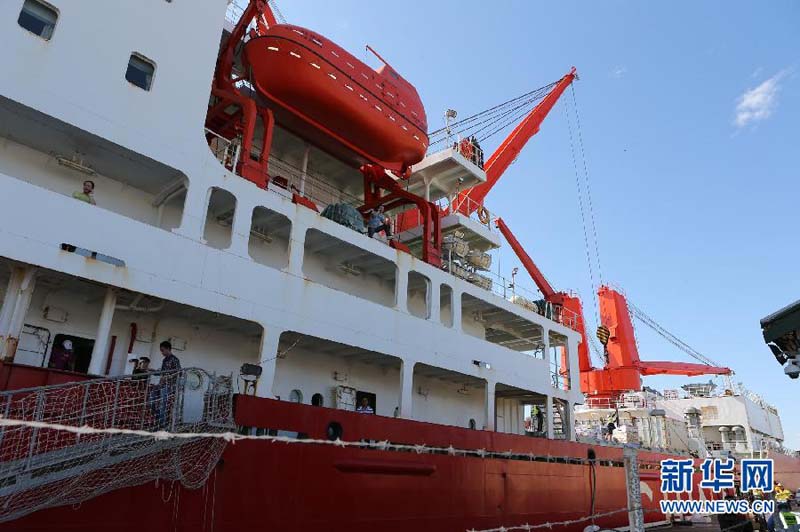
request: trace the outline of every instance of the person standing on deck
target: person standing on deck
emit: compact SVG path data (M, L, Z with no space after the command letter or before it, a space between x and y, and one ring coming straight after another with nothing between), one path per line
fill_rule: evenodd
M541 433L543 429L544 413L542 408L538 405L534 405L533 410L534 416L536 420L536 427L535 432Z
M160 351L163 357L161 368L161 373L160 382L157 388L157 394L154 398L154 412L157 418L159 428L164 428L166 424L168 411L173 403L177 387L177 372L181 370L180 360L172 352L172 344L168 341L163 341L160 345Z
M74 371L75 361L75 356L73 350L73 345L71 340L64 340L61 346L54 346L52 350L49 362L48 367L52 369Z
M388 218L384 213L384 206L379 206L377 209L373 210L367 225L368 231L368 236L371 238L377 233L384 230L388 239L392 239L392 230Z
M96 205L93 193L95 187L95 183L91 180L87 180L83 182L83 188L81 192L74 192L72 196L75 199L88 203L92 205Z

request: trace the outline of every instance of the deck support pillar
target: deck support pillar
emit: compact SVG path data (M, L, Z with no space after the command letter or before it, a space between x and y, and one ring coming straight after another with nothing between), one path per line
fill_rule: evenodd
M429 299L428 303L429 317L431 320L441 324L441 311L440 307L441 305L440 284L431 280L429 283L429 289L428 293Z
M408 313L408 283L409 271L407 268L403 267L398 264L397 273L397 277L395 285L396 287L396 308L401 311Z
M457 331L462 331L462 292L453 287L451 291L451 304L452 324L452 328Z
M403 359L401 365L401 376L399 417L405 419L413 419L413 379L415 362Z
M289 273L303 279L303 262L305 250L305 240L307 232L307 227L299 220L296 217L291 225L289 244L289 258L288 269Z
M200 185L200 183L190 181L188 185L184 205L183 213L180 226L172 231L192 240L202 241L204 233L208 203L210 196L210 187Z
M13 362L19 340L35 287L37 268L32 266L23 266L25 267L13 268L2 309L0 313L0 361Z
M495 393L496 383L492 381L486 381L486 399L485 403L486 415L486 430L493 431L495 430L495 420L496 416L495 405Z
M117 295L116 290L112 287L107 287L98 325L95 342L93 347L90 364L88 370L89 375L104 375L106 369L110 338L110 334L117 300Z
M227 251L242 257L249 257L249 244L253 209L254 211L256 205L242 200L244 198L236 198L236 205L231 228L231 243Z
M263 370L257 384L256 393L257 397L270 398L274 398L273 389L275 378L280 336L281 331L264 328L262 335L259 364Z

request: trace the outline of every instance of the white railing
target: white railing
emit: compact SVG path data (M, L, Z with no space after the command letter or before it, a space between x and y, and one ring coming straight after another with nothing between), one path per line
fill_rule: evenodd
M316 174L303 170L271 155L269 161L270 176L269 190L290 198L295 194L311 200L321 211L330 204L347 203L356 207L363 205L363 200L340 190Z
M586 398L586 403L583 405L576 406L576 410L583 411L594 409L613 409L611 410L630 408L636 408L651 409L656 407L656 398L633 393L625 394L621 398L598 397L594 398L590 396Z
M0 522L12 520L43 508L80 503L108 491L141 484L154 480L180 481L185 487L196 488L204 483L224 450L225 443L210 445L187 435L198 432L225 432L234 428L232 409L233 394L230 377L218 377L195 367L171 372L154 372L137 375L94 379L52 386L0 392L0 406L3 418L15 420L23 424L0 427ZM120 433L81 434L80 428L88 426L104 429L156 432L162 430L187 434L186 439L169 441ZM62 433L35 425L53 423L77 429L75 433Z

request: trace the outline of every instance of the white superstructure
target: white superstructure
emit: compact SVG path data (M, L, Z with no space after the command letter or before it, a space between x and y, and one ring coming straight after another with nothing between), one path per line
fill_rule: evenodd
M72 0L11 0L0 3L0 31L7 49L0 62L0 256L2 355L20 364L46 366L55 343L68 337L82 344L89 373L117 375L130 371L129 358L148 356L159 366L158 342L170 338L183 365L237 375L243 362L264 368L256 389L259 396L350 408L356 393L369 394L378 414L521 434L525 404L539 404L547 410L547 435L555 436L554 410L560 411L564 437L573 438L572 406L582 401L577 373L577 332L496 294L338 224L295 202L278 186L263 190L227 170L209 147L204 124L219 40L225 19L226 0L154 0L91 2ZM358 173L279 129L272 144L275 156L302 167L303 184L314 198L352 196L360 183ZM26 9L56 12L54 26L41 36L20 26L20 13ZM87 178L95 182L96 206L72 198ZM125 80L129 67L148 69L145 88ZM562 349L567 349L568 368L561 367Z

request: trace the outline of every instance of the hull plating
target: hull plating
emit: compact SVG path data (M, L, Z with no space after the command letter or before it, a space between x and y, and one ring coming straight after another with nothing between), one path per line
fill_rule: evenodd
M620 448L596 447L597 490L592 502L588 445L430 424L262 399L238 397L236 412L237 423L244 426L303 433L311 438L324 438L329 422L341 423L344 441L377 440L492 451L490 457L374 450L299 443L291 444L250 441L230 445L203 488L191 491L174 484L152 483L109 493L75 507L61 507L42 511L0 526L0 530L108 530L110 526L124 531L225 530L459 531L529 523L533 524L580 518L591 514L592 504L596 513L626 508L625 474ZM666 455L644 452L640 454L643 499L647 522L664 521L664 516L658 512L659 486L657 471L652 466ZM626 512L597 520L604 527L627 526ZM562 530L583 530L585 523Z

